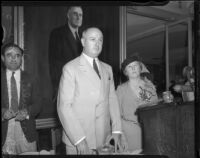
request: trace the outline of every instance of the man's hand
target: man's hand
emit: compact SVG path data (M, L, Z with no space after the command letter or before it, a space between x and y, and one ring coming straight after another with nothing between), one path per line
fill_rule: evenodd
M85 139L78 144L77 143L77 147L76 145L78 155L91 154L89 150L88 144L87 143Z
M115 152L117 152L117 150L118 152L117 147L120 147L121 143L120 141L121 137L121 133L112 133L112 134L110 138L111 141L113 138L114 142Z
M114 141L114 145L115 151L114 151L115 153L119 152L120 153L128 150L128 143L124 134L122 133L112 133L112 135L107 138L106 143L107 144L109 144L112 139Z
M28 111L25 109L23 109L19 111L15 119L16 121L20 121L25 120L28 115Z
M127 151L128 149L128 143L126 138L124 134L125 133L122 133L121 138L121 149L122 151L121 152Z
M8 109L4 112L3 117L3 119L8 120L16 116L16 114L12 109Z

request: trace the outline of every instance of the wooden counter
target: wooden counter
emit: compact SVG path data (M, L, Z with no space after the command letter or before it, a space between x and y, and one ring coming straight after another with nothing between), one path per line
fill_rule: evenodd
M170 158L195 158L194 149L194 141L195 143L194 134L194 102L188 102L180 105L176 105L172 103L161 103L157 105L153 106L146 107L140 108L137 111L139 121L141 124L143 139L143 148L145 154L153 154L166 155Z

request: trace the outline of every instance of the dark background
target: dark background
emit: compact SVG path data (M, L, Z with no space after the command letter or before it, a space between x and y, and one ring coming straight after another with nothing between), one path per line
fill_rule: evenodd
M25 65L25 70L31 72L35 77L39 79L43 101L43 110L39 117L44 118L54 116L56 113L56 105L53 105L51 98L52 92L52 88L50 80L49 68L48 57L48 42L50 34L53 28L57 27L66 23L66 14L67 7L56 6L24 6L24 33ZM119 58L119 7L104 6L83 6L83 24L81 28L83 30L88 27L97 27L101 29L103 33L104 37L103 49L101 54L99 58L103 61L111 65L113 68L115 83L116 87L120 81L120 74L119 67L120 63Z

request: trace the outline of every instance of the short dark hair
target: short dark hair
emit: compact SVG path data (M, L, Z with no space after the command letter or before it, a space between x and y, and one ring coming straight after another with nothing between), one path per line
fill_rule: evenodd
M21 54L23 55L24 54L24 50L16 44L12 43L7 43L3 45L2 44L1 51L1 55L5 55L5 53L8 49L13 47L14 48L18 48L16 49L20 50Z

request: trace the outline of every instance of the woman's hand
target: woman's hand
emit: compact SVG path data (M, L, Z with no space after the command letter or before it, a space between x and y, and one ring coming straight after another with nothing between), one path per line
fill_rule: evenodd
M180 85L176 85L172 88L177 92L181 92L182 90L182 86Z

